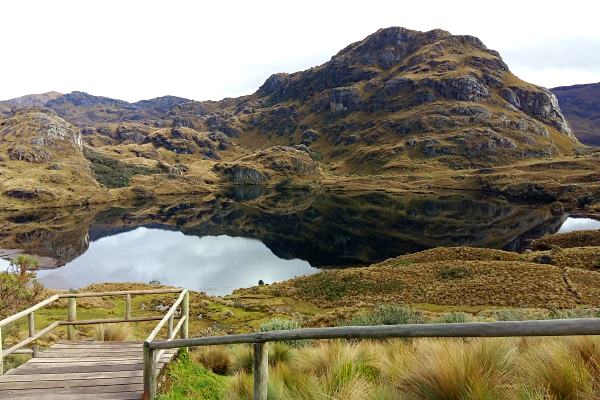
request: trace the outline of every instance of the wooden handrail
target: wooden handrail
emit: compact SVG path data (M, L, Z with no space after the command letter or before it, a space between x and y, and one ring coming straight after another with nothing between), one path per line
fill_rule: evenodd
M127 294L132 295L157 294L164 294L179 293L183 290L180 288L169 288L167 289L154 289L140 290L118 291L95 292L75 293L64 293L58 294L58 298L74 298L95 297L126 296Z
M59 295L54 295L32 306L27 309L17 313L4 319L0 321L0 328L5 326L28 315L33 312L42 308L59 299Z
M154 329L150 334L146 340L146 342L152 342L157 335L164 326L174 314L178 307L182 302L184 298L188 293L187 289L182 290L180 295L170 308L168 312L164 316Z
M268 372L268 342L275 341L305 340L310 339L374 339L408 337L502 337L600 335L600 318L585 318L583 319L548 320L483 322L459 323L417 324L366 326L357 326L322 328L310 328L232 335L208 337L202 337L146 342L144 351L150 354L154 351L193 346L222 345L246 343L253 344L254 350L253 368L254 372L254 400L267 400Z
M156 386L157 364L165 350L156 351L149 345L156 337L165 324L168 323L168 328L167 341L173 340L180 331L183 339L188 339L189 323L189 291L185 288L169 310L148 337L144 343L143 352L143 362L144 366L143 373L143 400L153 400L156 396ZM179 305L181 305L181 313L179 321L175 327L173 327L173 322L176 310Z
M170 288L166 289L155 289L141 290L71 293L66 293L56 294L24 310L6 318L0 321L0 375L3 374L4 357L16 353L23 353L22 347L34 342L49 332L60 326L64 325L68 327L69 339L74 339L74 329L71 329L76 325L86 325L110 323L151 321L159 320L162 321L168 316L131 317L131 295L161 294L181 293L178 299L177 305L181 304L181 299L186 298L187 290L179 288ZM126 310L124 318L94 319L96 320L76 320L76 298L95 297L109 297L126 296ZM64 298L69 299L69 311L68 315L69 319L65 321L56 321L35 333L35 325L34 312L58 300ZM29 317L29 337L14 345L8 349L3 350L2 345L2 327L14 322L27 316ZM188 318L184 318L177 326L176 330L178 331L184 326L187 332ZM175 313L172 306L168 314L172 319ZM35 355L37 353L33 350L28 350L27 352Z
M148 344L153 349L167 349L183 347L248 343L261 343L275 341L282 341L320 339L371 339L409 337L506 337L600 335L600 318L584 318L580 319L512 321L418 324L366 326L356 326L321 328L309 328L264 332L245 334L177 339L170 341L154 341Z

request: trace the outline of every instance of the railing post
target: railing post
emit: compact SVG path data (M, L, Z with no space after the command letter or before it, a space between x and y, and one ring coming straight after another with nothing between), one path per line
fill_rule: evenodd
M68 301L68 321L72 322L76 320L76 298L72 297L70 297ZM68 325L67 330L68 341L69 340L74 340L75 336L75 326L73 325Z
M35 316L34 312L31 312L28 316L29 337L32 338L35 334ZM37 346L36 344L32 344L32 357L36 357L37 355Z
M149 342L145 342L143 348L143 400L153 400L156 395L156 368L155 351L149 347Z
M4 358L3 354L2 337L2 329L0 326L0 374L1 376L4 372Z
M35 319L34 312L31 312L28 317L29 317L29 337L31 337L35 335Z
M181 311L182 316L186 317L185 318L182 328L181 334L181 338L186 339L188 338L189 332L189 291L186 293L182 302Z
M125 315L125 319L128 320L131 318L131 294L127 294L126 297L126 304Z
M167 339L169 340L173 337L174 325L174 313L169 317L168 322L168 334Z
M253 377L254 381L254 400L267 400L268 386L268 342L263 342L261 343L254 343Z

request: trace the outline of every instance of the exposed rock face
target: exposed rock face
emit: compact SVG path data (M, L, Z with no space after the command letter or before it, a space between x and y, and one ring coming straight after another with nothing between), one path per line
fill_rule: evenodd
M490 97L490 91L486 85L482 83L476 78L470 75L467 75L456 78L446 78L439 80L426 80L427 84L430 85L444 97L450 99L477 102Z
M10 145L7 151L10 159L38 163L47 163L52 159L55 152L61 152L65 149L81 153L82 143L80 132L70 124L59 117L53 111L46 109L16 110L11 117L4 121L0 127L0 140Z
M569 122L574 134L582 142L589 145L600 146L600 82L595 84L577 85L553 88L552 91L557 97L561 110Z
M357 111L361 108L363 101L359 91L356 87L341 87L332 89L329 93L329 105L330 111L335 112Z
M226 167L223 171L230 181L235 184L250 185L260 185L266 182L268 178L264 173L255 168L249 166L243 165L235 165Z
M561 132L570 137L575 138L568 123L561 112L556 96L548 90L544 88L540 88L536 91L532 91L518 87L511 87L509 88L515 95L516 99L512 98L513 102L512 105L528 114L549 124Z

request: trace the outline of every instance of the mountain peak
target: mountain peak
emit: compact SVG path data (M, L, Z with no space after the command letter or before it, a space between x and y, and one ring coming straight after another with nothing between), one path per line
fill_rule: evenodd
M362 40L354 43L343 49L334 56L332 60L349 57L358 60L367 65L376 65L381 67L387 69L398 63L407 56L422 47L444 38L451 36L449 32L439 29L423 32L400 27L389 27L380 29Z

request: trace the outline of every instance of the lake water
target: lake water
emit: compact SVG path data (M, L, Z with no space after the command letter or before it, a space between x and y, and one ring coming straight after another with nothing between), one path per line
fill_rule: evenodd
M399 255L438 246L463 245L518 250L530 239L559 231L600 228L598 221L553 214L545 208L517 205L501 200L461 193L394 196L380 193L346 194L304 192L284 193L266 191L262 188L237 188L227 193L190 198L162 198L144 202L58 209L1 213L0 257L7 259L19 252L34 255L40 259L42 266L38 276L47 286L60 289L79 288L98 282L158 282L216 294L226 294L237 288L255 285L261 280L268 283L317 272L322 268L366 265ZM9 263L0 259L0 267Z

